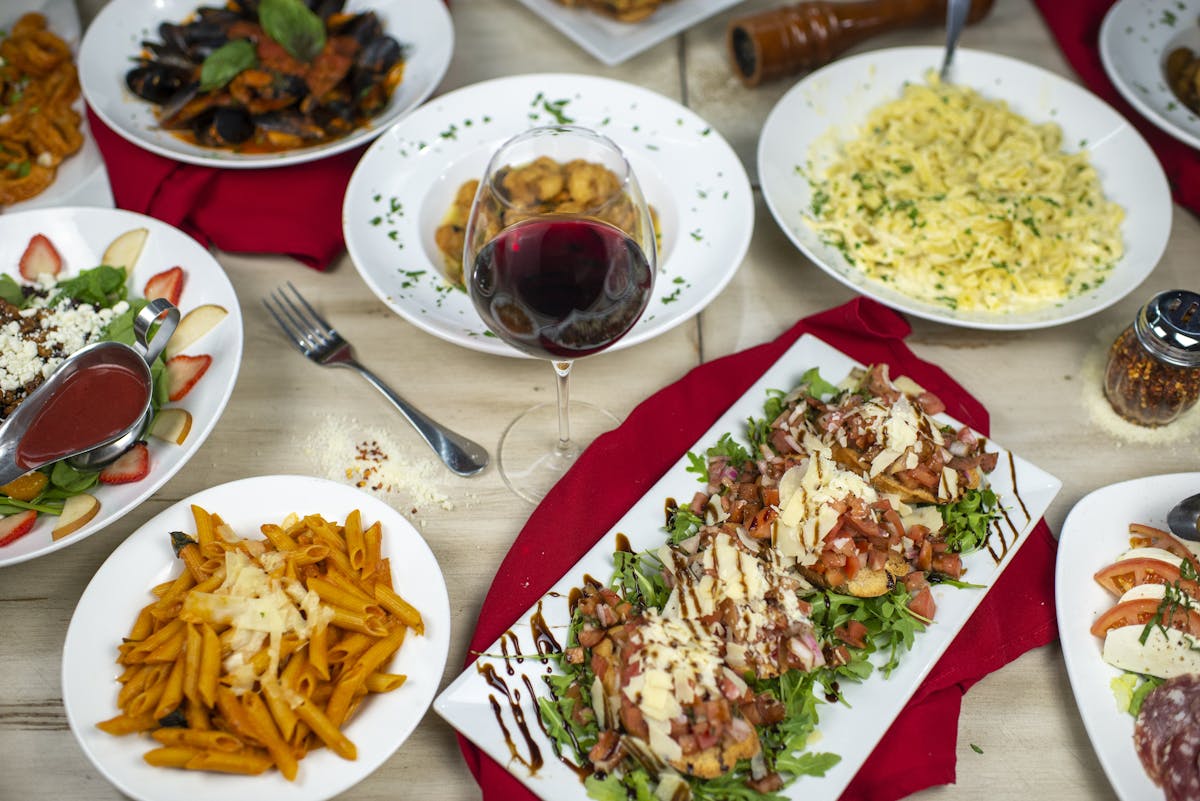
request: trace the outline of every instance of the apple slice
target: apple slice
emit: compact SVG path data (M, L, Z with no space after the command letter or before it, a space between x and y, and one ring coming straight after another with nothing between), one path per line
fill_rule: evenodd
M210 330L229 314L224 307L214 304L204 304L193 309L183 316L165 348L165 354L168 359L180 353Z
M92 520L100 510L100 502L90 494L83 493L68 498L64 504L58 523L52 530L52 539L57 540L75 532Z
M192 416L187 410L172 407L161 409L155 416L148 432L156 438L177 444L182 445L190 432L192 424Z
M131 273L141 253L149 232L147 228L137 228L125 232L112 241L103 254L102 264L114 267L125 268L127 273Z

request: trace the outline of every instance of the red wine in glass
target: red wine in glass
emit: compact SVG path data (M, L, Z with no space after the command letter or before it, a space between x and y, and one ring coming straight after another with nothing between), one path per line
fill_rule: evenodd
M543 217L524 220L504 230L478 252L469 276L473 303L489 329L521 351L540 358L572 360L605 349L629 331L648 304L653 283L652 269L640 246L617 227L593 219L569 217Z

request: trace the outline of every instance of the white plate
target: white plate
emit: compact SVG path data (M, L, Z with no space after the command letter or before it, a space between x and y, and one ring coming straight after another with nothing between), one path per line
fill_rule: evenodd
M342 138L324 144L277 153L242 154L194 145L158 127L153 105L135 95L126 87L125 76L142 50L142 40L158 41L157 28L164 21L178 23L194 13L201 0L111 0L98 14L86 32L79 58L83 94L96 114L125 139L152 152L184 162L226 168L272 167L306 162L340 153L370 140L433 93L448 67L453 47L453 27L443 0L348 0L347 11L374 10L383 23L385 31L407 48L404 75L384 111L363 127Z
M1200 490L1200 473L1183 473L1140 478L1100 488L1081 499L1068 514L1061 532L1056 562L1055 585L1057 618L1062 649L1071 685L1086 730L1105 773L1118 796L1125 801L1140 801L1163 798L1163 792L1148 779L1133 746L1134 717L1118 709L1109 682L1123 672L1101 660L1102 641L1091 634L1089 629L1098 616L1115 604L1113 597L1093 580L1094 574L1129 549L1129 523L1138 522L1166 530L1166 514L1176 502Z
M44 191L30 200L0 208L0 213L20 211L53 206L76 205L113 208L114 202L105 165L88 127L87 120L85 116L81 120L82 145L79 151L62 162L58 168L54 182ZM80 41L80 22L74 0L7 0L0 15L0 30L8 30L13 22L26 12L39 12L46 16L49 29L67 42L73 52L78 52ZM82 96L73 107L82 117L85 113Z
M706 19L744 0L665 0L650 17L635 23L624 23L583 7L570 8L555 0L519 0L527 7L591 55L608 66L619 64Z
M944 306L900 294L883 283L866 277L804 222L811 210L812 190L805 176L796 170L811 159L817 170L835 153L837 142L853 137L857 127L875 107L900 96L903 82L924 83L926 73L940 64L944 53L941 47L908 47L870 52L835 62L803 79L780 100L765 122L758 149L758 166L764 197L775 219L794 244L827 273L853 289L893 307L921 317L953 325L989 330L1020 330L1053 326L1085 317L1114 304L1138 286L1153 269L1164 251L1171 227L1172 203L1167 183L1156 157L1135 129L1116 111L1079 86L1040 68L1010 58L972 50L957 50L953 76L955 82L977 89L984 97L1005 100L1012 109L1036 123L1053 121L1062 127L1064 146L1069 152L1085 144L1108 198L1126 210L1122 232L1126 253L1099 287L1055 306L1019 314L952 311Z
M450 614L446 586L438 563L422 537L401 514L369 494L335 482L303 476L263 476L236 481L205 490L166 509L131 535L103 564L82 595L69 626L63 652L63 702L71 729L91 762L117 789L139 801L177 801L181 799L218 799L225 801L319 801L340 793L368 776L395 752L416 727L427 710L442 675L449 646ZM259 540L258 526L283 520L289 513L316 514L341 522L351 510L360 509L365 523L382 522L384 557L390 557L395 588L422 613L425 636L408 635L389 670L409 676L402 688L369 698L343 729L359 751L357 761L344 760L327 749L315 749L300 761L297 779L290 783L275 770L261 776L234 776L158 768L146 764L141 756L157 744L146 736L113 737L94 725L117 714L117 646L128 632L139 610L153 599L148 589L179 574L180 568L165 531L194 531L191 503L218 514L241 536Z
M186 463L206 439L222 413L235 384L242 356L243 334L240 307L232 286L217 261L191 237L156 219L128 211L91 208L59 208L0 215L0 271L19 278L16 265L34 233L42 233L51 240L64 260L64 277L98 265L106 246L122 232L143 227L150 231L130 281L130 297L139 296L150 276L177 265L182 267L186 277L179 308L184 313L197 306L210 303L223 306L230 314L184 353L207 354L213 357L211 367L182 401L168 405L187 409L193 417L192 429L182 446L148 437L151 473L139 482L117 485L98 485L89 491L102 503L98 515L81 530L54 542L50 532L57 518L41 515L32 531L10 545L0 547L0 567L21 562L63 548L105 528L153 494Z
M1200 148L1200 116L1181 103L1167 85L1165 75L1165 58L1175 48L1185 46L1200 52L1200 0L1121 0L1108 10L1100 31L1100 54L1106 73L1122 96L1144 116L1163 131L1195 148Z
M877 672L862 684L842 685L849 706L821 705L816 751L838 753L842 760L823 777L801 777L783 793L788 798L807 801L836 800L1016 552L1025 541L1062 484L1056 478L1013 456L1011 474L1008 452L1000 450L999 465L989 478L1014 527L993 533L989 543L999 559L994 559L987 548L963 558L967 580L987 586L982 591L935 586L937 621L917 637L915 645L888 679ZM534 687L545 690L538 676L548 669L535 659L506 667L501 653L538 654L528 620L540 609L551 631L564 640L569 617L566 600L571 589L582 585L585 573L606 582L612 573L616 539L623 532L636 552L663 544L663 504L667 498L690 498L699 487L695 475L686 472L690 462L685 454L645 496L534 606L509 628L510 635L486 648L477 664L491 663L510 686L518 689L525 683L510 674L528 672ZM473 664L434 701L435 710L530 789L548 801L586 800L586 792L576 773L551 757L533 777L511 756L488 697L497 694ZM806 369L819 366L822 377L837 383L857 364L815 337L804 335L714 425L691 449L698 452L712 446L724 432L742 432L747 416L761 416L767 390L794 387ZM526 726L544 756L554 753L538 725ZM509 707L502 700L503 720L514 740L520 742ZM535 714L521 689L525 718L533 721Z
M526 356L489 333L465 292L447 283L434 235L462 182L481 176L492 153L507 139L527 128L567 121L603 132L624 150L648 201L658 212L662 239L654 296L641 319L611 350L630 346L664 332L697 314L724 288L739 266L748 246L754 218L753 198L745 170L731 148L708 123L676 102L641 87L586 75L540 74L497 79L469 86L434 99L385 132L363 156L348 185L343 208L343 228L349 254L366 283L386 305L419 328L453 343L497 355ZM547 110L547 104L562 104L559 117Z

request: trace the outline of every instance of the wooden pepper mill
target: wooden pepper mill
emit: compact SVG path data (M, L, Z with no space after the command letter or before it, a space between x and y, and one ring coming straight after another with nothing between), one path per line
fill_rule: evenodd
M767 81L824 65L852 46L883 31L922 24L943 24L946 16L946 0L861 0L857 2L828 2L824 0L811 0L732 20L727 30L728 53L736 73L746 86L753 87ZM989 12L994 0L972 0L967 23L977 22Z

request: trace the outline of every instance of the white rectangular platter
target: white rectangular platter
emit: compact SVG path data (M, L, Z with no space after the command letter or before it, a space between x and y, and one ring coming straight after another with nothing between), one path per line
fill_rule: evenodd
M570 618L567 597L571 589L582 585L585 573L607 583L612 573L617 534L624 534L635 551L659 547L664 541L664 502L671 497L686 503L702 485L686 469L689 463L686 453L564 577L434 701L439 714L540 797L549 801L587 800L586 789L575 772L555 759L551 744L538 725L535 699L529 697L528 687L548 696L542 677L551 667L539 658L531 619L539 612L557 641L564 642ZM812 801L837 799L1028 536L1062 485L1059 480L991 443L1001 456L989 480L1009 521L997 523L986 548L964 557L965 580L984 586L980 589L959 589L939 584L933 588L938 610L935 622L916 637L916 645L886 679L878 670L863 683L841 687L849 705L820 705L817 751L837 753L842 760L822 777L803 776L782 792L788 798ZM804 335L693 445L692 452L702 453L728 431L744 442L744 421L751 416L760 417L768 389L793 389L807 369L818 367L823 378L837 384L859 364L815 337ZM537 772L527 769L529 751L523 730L546 762ZM512 704L484 673L506 682ZM504 653L526 655L522 660L504 658Z

